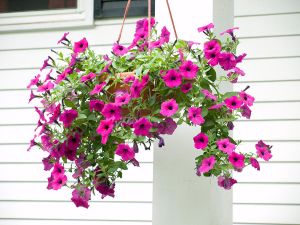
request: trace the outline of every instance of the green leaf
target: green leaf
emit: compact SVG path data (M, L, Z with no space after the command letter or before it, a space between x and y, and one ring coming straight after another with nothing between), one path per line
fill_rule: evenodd
M238 92L228 92L223 95L223 99L224 99L234 96L238 95Z
M203 88L211 91L209 84L209 83L206 79L202 79L200 82L200 86Z
M207 75L209 80L213 82L216 80L216 72L212 67L210 70L206 72Z
M73 102L67 99L66 100L65 98L64 103L67 107L71 107L72 109L76 109L77 108Z

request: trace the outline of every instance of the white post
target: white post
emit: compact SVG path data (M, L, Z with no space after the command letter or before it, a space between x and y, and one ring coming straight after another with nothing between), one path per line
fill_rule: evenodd
M195 173L195 158L200 152L193 147L193 137L199 132L199 128L184 126L179 126L172 136L165 136L165 148L158 148L156 144L154 147L154 176L153 199L153 225L232 225L232 192L223 190L218 187L216 183L216 179L201 177L197 177ZM203 36L197 32L197 28L214 21L217 32L233 26L233 0L186 0L184 1L174 0L170 2L169 0L178 34L180 39L198 41L203 43ZM155 16L161 27L165 24L171 32L172 27L170 22L165 0L156 0L156 5ZM226 86L223 90L229 90L231 86Z

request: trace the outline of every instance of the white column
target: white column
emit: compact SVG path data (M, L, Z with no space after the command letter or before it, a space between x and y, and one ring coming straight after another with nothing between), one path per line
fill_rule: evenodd
M184 126L179 126L172 136L165 136L166 148L158 148L156 144L154 147L154 176L153 199L153 225L232 225L232 192L223 190L218 187L216 183L216 179L211 178L199 177L195 175L195 158L200 152L193 147L193 137L199 133L199 128ZM169 0L179 38L187 40L199 41L203 43L202 35L197 32L197 28L214 21L217 32L233 26L233 0L187 0L183 1L177 0ZM156 6L155 17L161 26L166 25L171 32L172 28L168 14L165 0L156 0ZM223 88L227 90L231 89L230 85Z

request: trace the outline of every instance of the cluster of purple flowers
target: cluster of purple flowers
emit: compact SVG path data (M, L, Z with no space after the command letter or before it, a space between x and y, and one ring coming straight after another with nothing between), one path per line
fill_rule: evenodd
M48 189L57 190L67 185L68 180L76 179L75 183L67 186L73 189L71 201L78 207L89 207L91 192L98 191L102 198L115 195L115 180L122 177L122 171L127 169L127 165L139 166L139 162L136 158L141 144L148 150L156 138L159 148L165 145L163 135L172 135L179 124L184 122L193 126L198 126L201 131L193 137L195 148L201 150L200 156L196 158L196 175L217 176L219 186L229 190L237 181L232 178L232 170L240 172L249 164L258 170L261 169L257 157L267 161L272 157L271 147L260 140L256 145L256 153L242 153L237 150L239 144L229 136L229 130L233 129L233 122L240 116L250 118L254 98L244 90L227 95L220 93L213 77L215 67L219 66L229 73L223 78L233 83L237 81L239 75L243 76L246 74L236 65L241 63L246 54L235 56L234 51L216 38L212 31L214 24L198 28L198 32L203 32L208 38L201 49L192 47L200 43L181 40L179 44L169 42L171 33L164 26L159 35L155 28L155 19L150 20L150 38L147 19L138 20L133 41L128 47L115 43L112 49L113 56L102 55L98 56L88 48L89 42L84 38L73 44L68 38L69 33L65 33L58 43L66 46L71 53L67 58L58 53L65 66L60 65L50 56L43 62L40 72L49 69L43 80L41 74L36 75L26 88L36 87L35 93L32 89L29 101L41 98L42 108L34 107L39 116L36 132L28 147L38 146L48 154L42 161L46 171L52 171L48 181ZM231 45L236 47L237 39L233 32L237 28L233 28L221 33L231 35ZM120 74L124 71L129 72L125 77ZM67 171L71 172L72 178L67 176ZM71 167L67 168L67 162L71 163ZM56 69L57 77L52 73Z

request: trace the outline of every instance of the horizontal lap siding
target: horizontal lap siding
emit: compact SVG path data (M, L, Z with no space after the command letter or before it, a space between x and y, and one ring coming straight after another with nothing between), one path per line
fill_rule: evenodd
M238 33L241 42L240 49L248 54L247 59L239 66L246 71L246 77L241 77L238 84L234 85L235 91L239 91L250 85L249 93L255 96L256 102L253 107L252 117L250 121L244 118L235 124L234 136L245 141L238 150L242 152L250 151L255 153L255 140L262 138L275 147L272 149L273 157L270 162L261 162L261 172L257 171L252 168L246 168L244 173L236 173L235 176L239 182L234 189L233 200L233 214L234 225L283 225L300 224L300 140L300 74L299 70L300 60L300 0L251 0L235 0L235 26L241 27Z
M0 225L17 225L21 224L40 225L58 224L63 225L81 225L85 224L112 225L152 225L152 193L153 181L152 177L153 163L153 156L151 151L143 151L135 157L140 161L140 167L132 167L124 173L124 178L116 183L116 197L102 200L100 194L92 198L89 210L77 208L70 202L71 192L67 187L57 191L50 191L46 189L49 172L44 172L41 159L48 155L36 148L27 153L28 142L32 137L34 128L38 118L32 108L33 104L28 104L29 92L26 87L30 79L39 72L38 68L42 65L43 60L50 54L50 48L63 49L55 44L64 31L57 30L0 34L0 148ZM95 28L70 30L70 37L74 42L83 37L87 38L92 49L99 53L108 53L117 36L121 25L119 20L108 20L104 21L96 21ZM129 19L124 28L122 43L129 43L133 34L135 19ZM72 177L69 182L73 182Z

